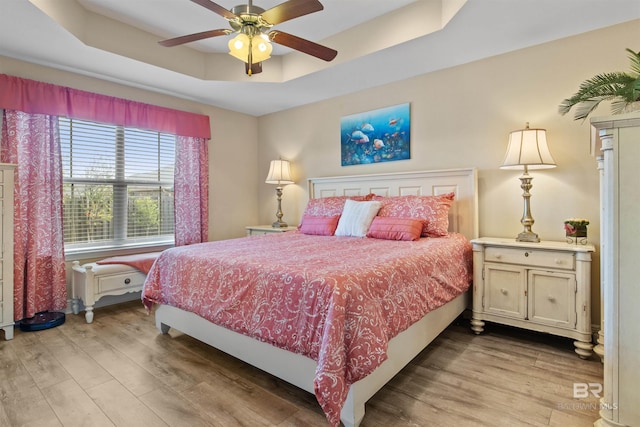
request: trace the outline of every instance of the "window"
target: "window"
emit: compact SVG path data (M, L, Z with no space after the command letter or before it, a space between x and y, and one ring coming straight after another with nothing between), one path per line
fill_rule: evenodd
M100 249L174 243L174 203L173 190L175 135L65 118L59 120L63 164L64 224L65 251L86 251Z

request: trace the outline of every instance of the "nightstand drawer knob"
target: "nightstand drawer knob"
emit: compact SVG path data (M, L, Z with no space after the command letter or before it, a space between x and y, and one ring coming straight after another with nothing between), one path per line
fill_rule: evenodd
M529 257L529 252L525 252L524 255L525 257Z
M556 258L555 261L556 264L559 265L563 265L564 263L565 262L561 259Z
M554 296L550 295L547 297L550 302L555 302L556 300Z
M126 278L124 281L124 283L128 285L129 284L131 283L131 279L130 278Z
M501 288L500 291L503 295L507 295L508 293L507 289L503 288Z

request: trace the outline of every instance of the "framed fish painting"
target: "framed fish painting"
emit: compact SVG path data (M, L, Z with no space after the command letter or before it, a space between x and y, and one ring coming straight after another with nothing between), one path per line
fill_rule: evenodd
M342 117L340 122L341 134L341 166L376 163L410 159L410 104L406 103Z

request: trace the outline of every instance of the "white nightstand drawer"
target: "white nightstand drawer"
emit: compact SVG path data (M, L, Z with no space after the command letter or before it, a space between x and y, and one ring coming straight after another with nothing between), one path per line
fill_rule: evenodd
M264 234L279 233L295 230L297 229L297 226L277 227L273 227L270 225L256 225L254 226L249 226L245 227L247 236L264 235Z
M141 288L145 281L146 275L140 272L127 272L129 273L109 276L102 276L97 278L97 294L103 294L101 293L111 292L122 289L129 289L139 287Z
M519 248L491 247L487 247L485 251L485 262L496 262L531 266L546 267L560 269L575 270L575 255L569 252L547 251Z

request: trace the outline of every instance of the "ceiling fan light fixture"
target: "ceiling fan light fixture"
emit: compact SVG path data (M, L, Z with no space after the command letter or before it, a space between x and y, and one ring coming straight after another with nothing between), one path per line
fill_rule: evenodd
M262 35L259 37L255 37L252 41L252 56L253 62L261 62L269 58L273 48L270 42Z
M249 53L249 46L250 40L248 36L244 33L240 33L235 37L228 42L229 54L242 61L246 63Z
M339 52L335 50L305 39L280 31L269 31L273 26L305 15L323 10L322 4L317 0L289 0L265 10L252 4L252 0L248 0L248 4L240 5L228 10L211 0L190 0L221 16L227 20L232 29L220 29L201 32L159 41L162 46L171 47L210 38L237 33L235 37L228 42L229 54L245 63L245 71L250 76L262 71L262 61L269 59L273 48L271 43L279 44L326 61L332 61Z
M273 48L270 42L262 36L251 37L243 33L241 33L229 41L228 45L229 49L229 54L246 63L250 62L253 63L261 62L269 58ZM251 61L249 61L249 49L251 45Z

